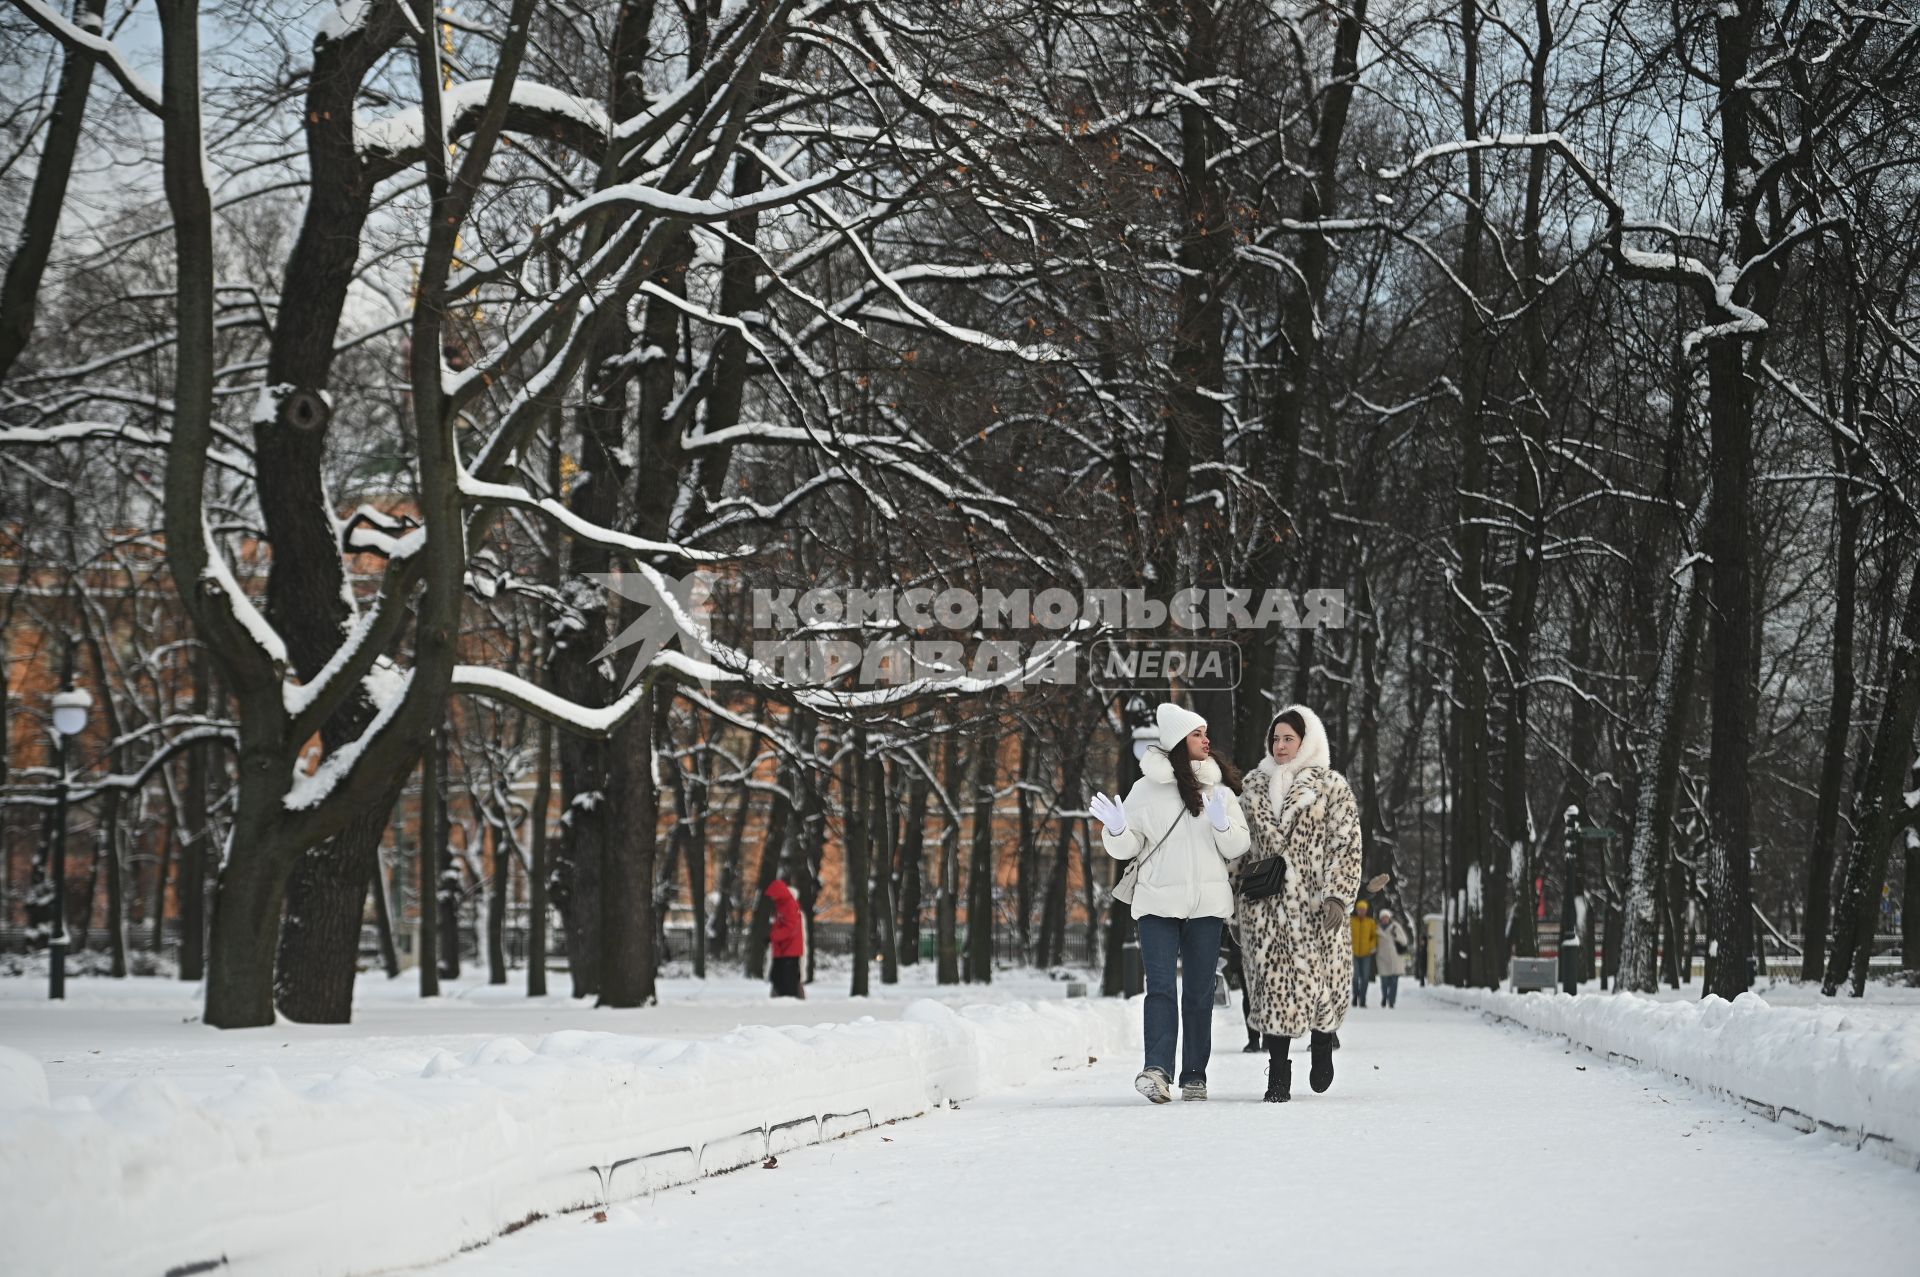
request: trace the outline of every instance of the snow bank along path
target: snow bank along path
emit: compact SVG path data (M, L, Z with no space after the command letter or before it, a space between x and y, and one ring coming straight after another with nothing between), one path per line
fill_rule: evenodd
M692 1042L573 1030L550 1033L531 1047L514 1038L497 1038L460 1055L438 1052L416 1076L382 1076L356 1064L295 1090L266 1067L254 1067L222 1095L194 1101L164 1080L142 1078L50 1102L44 1069L33 1057L0 1046L0 1234L7 1239L8 1270L40 1274L153 1273L221 1261L239 1273L352 1274L441 1259L540 1215L612 1203L1046 1075L1137 1043L1141 1003L1137 1000L968 1006L915 1002L898 1022L743 1028L715 1041Z
M1606 1059L1654 1068L1743 1105L1753 1113L1809 1133L1820 1130L1920 1170L1920 1015L1891 1019L1850 1014L1847 1006L1808 1008L1771 1006L1758 994L1745 993L1730 1003L1714 995L1694 1002L1659 1001L1630 994L1538 992L1524 993L1433 987L1430 996L1530 1028L1555 1034Z

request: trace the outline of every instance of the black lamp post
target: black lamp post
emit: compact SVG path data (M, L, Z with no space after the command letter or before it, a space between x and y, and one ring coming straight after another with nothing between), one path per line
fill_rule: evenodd
M50 1000L64 1000L65 958L69 942L64 901L66 822L70 777L68 766L68 740L85 730L92 701L90 694L74 687L74 662L71 640L66 645L61 691L51 698L53 731L55 736L57 781L55 815L49 859L52 891L53 930L50 940Z

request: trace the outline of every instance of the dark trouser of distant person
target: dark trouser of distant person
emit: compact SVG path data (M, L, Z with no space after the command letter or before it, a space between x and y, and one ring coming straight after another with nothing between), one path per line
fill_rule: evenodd
M1397 987L1400 977L1396 975L1382 975L1380 979L1382 990L1382 1007L1392 1007L1396 1005L1397 999Z
M1373 954L1362 956L1356 956L1354 960L1353 989L1352 1005L1356 1007L1365 1007L1368 987L1372 981L1375 959Z
M772 996L804 999L800 956L772 958L771 967Z

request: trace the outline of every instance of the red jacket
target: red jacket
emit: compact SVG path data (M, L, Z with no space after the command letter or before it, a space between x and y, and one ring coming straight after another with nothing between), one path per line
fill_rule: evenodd
M774 916L770 935L774 958L801 957L805 951L804 923L800 907L787 884L777 878L767 887L765 895L774 902Z

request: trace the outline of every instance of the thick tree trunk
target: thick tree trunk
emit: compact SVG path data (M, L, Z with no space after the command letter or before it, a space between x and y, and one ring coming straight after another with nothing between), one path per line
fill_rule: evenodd
M945 744L944 786L951 806L945 810L936 901L936 922L937 982L942 985L959 984L961 979L960 956L957 933L959 854L961 827L958 805L962 798L963 766L959 738L950 733Z
M505 985L508 981L505 941L505 924L510 883L510 863L514 854L505 829L498 826L489 826L492 857L492 870L487 902L486 933L487 937L488 981L489 985Z
M262 844L272 835L261 828L266 822L236 821L235 837L261 832L250 856L228 856L219 873L209 933L209 949L220 958L209 964L206 976L203 1022L215 1028L261 1027L274 1023L273 968L286 879L285 865L292 857L287 848Z
M720 959L731 957L740 909L740 887L744 856L744 836L751 812L753 791L743 782L730 828L713 910L708 924L709 954Z
M1902 898L1902 923L1901 940L1902 966L1908 973L1920 973L1920 829L1910 817L1907 825L1904 856L1904 888ZM1909 792L1920 791L1920 775L1909 775Z
M1903 791L1914 762L1913 736L1916 714L1920 712L1920 569L1917 565L1909 585L1893 657L1886 676L1886 696L1870 753L1859 771L1854 808L1855 831L1842 868L1842 885L1835 907L1832 943L1822 981L1822 993L1832 997L1842 982L1849 983L1852 996L1864 996L1880 902L1892 845L1911 820Z
M436 808L437 820L434 843L436 858L434 897L437 915L438 969L444 979L458 979L461 973L462 956L461 901L462 891L460 867L452 845L451 792L451 745L452 727L448 723L438 734L435 761Z
M1455 933L1449 948L1448 983L1496 987L1505 974L1507 915L1505 905L1506 856L1492 851L1490 798L1491 714L1484 635L1489 619L1485 611L1486 532L1478 495L1485 490L1487 466L1482 417L1486 382L1484 322L1473 304L1461 307L1460 336L1461 400L1456 421L1459 452L1455 536L1460 575L1453 592L1453 695L1456 705L1452 751L1456 788L1449 884ZM1485 223L1481 152L1467 152L1468 188L1459 272L1462 286L1472 297L1479 295ZM1478 136L1479 0L1462 0L1460 11L1464 66L1461 106L1464 136Z
M1853 494L1859 449L1836 442L1842 474L1835 479L1835 565L1832 652L1833 679L1824 738L1822 763L1807 870L1801 978L1810 982L1823 976L1827 934L1831 919L1831 888L1835 856L1836 829L1844 786L1848 742L1851 734L1854 691L1855 606L1861 509ZM1856 378L1848 376L1844 392L1849 406L1857 396ZM1848 420L1857 419L1857 412L1847 411Z
M983 730L975 739L971 852L968 875L967 938L967 981L990 984L993 973L993 946L995 925L993 840L998 738Z
M34 326L39 288L56 236L82 130L95 59L91 52L66 44L52 114L45 133L21 231L0 292L0 385L4 382L28 342ZM106 7L105 0L81 0L75 7L74 21L86 31L100 32Z
M899 840L893 802L884 760L876 754L869 762L869 773L866 787L870 811L867 824L877 853L878 867L868 878L880 894L870 901L869 913L877 919L883 984L898 984L899 963L894 892L895 866Z
M653 777L653 722L659 694L657 687L616 733L612 742L609 792L612 834L606 843L600 890L601 980L596 1005L627 1008L648 1005L655 999L655 910L654 887L658 809L658 796Z
M1035 772L1034 760L1037 753L1032 732L1020 736L1020 764L1016 788L1017 824L1016 942L1020 961L1025 964L1034 962L1031 925L1034 905L1035 883L1038 874L1037 853L1030 788Z
M531 997L546 997L547 929L547 841L551 787L552 755L552 725L544 718L537 723L536 772L531 821L528 891L529 901L527 994Z
M869 996L870 984L872 918L870 914L870 807L864 791L866 768L864 732L855 731L852 749L847 754L841 788L845 888L850 898L853 916L851 996L860 997Z
M350 1022L360 938L369 886L379 873L379 850L392 811L390 805L364 808L338 836L306 852L297 861L288 881L286 907L278 945L275 975L275 1003L280 1012L298 1023L341 1024Z
M1062 817L1060 824L1042 909L1039 963L1049 968L1063 962L1067 921L1068 882L1075 828L1081 817ZM1077 806L1082 802L1081 789L1085 757L1085 749L1069 748L1064 759L1060 806Z
M1669 841L1688 720L1690 675L1704 615L1705 593L1690 562L1676 573L1677 585L1648 715L1647 732L1654 754L1651 767L1642 767L1631 842L1621 944L1620 989L1648 994L1656 992L1657 892L1667 873ZM1704 494L1691 520L1683 549L1698 542L1712 498Z
M916 769L909 776L907 806L899 855L900 882L898 950L899 962L904 965L916 965L919 960L920 935L923 888L923 857L928 788L926 780Z
M420 826L417 857L416 888L418 923L416 959L421 997L439 997L439 957L438 848L445 835L444 798L439 779L443 729L434 733L423 756L420 768Z
M1750 391L1738 342L1717 341L1708 353L1708 411L1713 463L1713 493L1706 530L1706 549L1711 559L1709 629L1713 660L1709 676L1712 713L1709 768L1708 927L1713 976L1706 990L1729 1000L1749 988L1753 927L1751 885L1752 819L1749 753L1754 740L1756 619L1751 560L1754 537L1749 517L1752 465L1752 419Z
M371 887L371 893L374 901L376 930L382 965L389 979L397 979L401 972L393 928L389 886L380 858L376 849Z
M178 888L181 925L181 942L178 974L181 980L197 982L203 978L207 924L207 851L210 838L208 790L210 754L219 746L210 741L188 749L185 790L182 801L184 829ZM194 644L191 657L193 687L191 711L197 719L205 719L211 703L211 665L204 645Z

